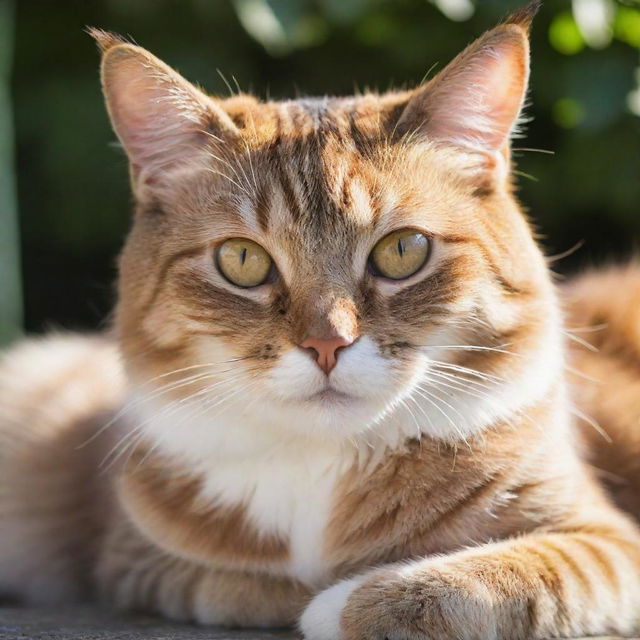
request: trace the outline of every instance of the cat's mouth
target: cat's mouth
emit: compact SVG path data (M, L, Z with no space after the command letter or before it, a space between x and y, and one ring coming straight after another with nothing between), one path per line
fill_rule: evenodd
M310 395L304 399L308 402L312 402L317 403L317 402L330 404L351 402L356 399L354 396L338 390L329 385L323 389Z

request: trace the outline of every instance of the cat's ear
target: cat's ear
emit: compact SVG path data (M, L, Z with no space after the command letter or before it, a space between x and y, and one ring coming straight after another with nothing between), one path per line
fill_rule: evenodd
M410 99L396 126L396 130L401 136L414 131L428 139L465 147L488 154L495 154L507 147L521 111L526 94L529 72L529 28L541 2L536 0L472 43L433 79L416 90Z
M115 35L96 29L89 29L89 33L97 41L102 53L102 86L113 127L129 157L134 188L140 182L153 183L164 173L199 161L205 154L200 152L215 143L223 144L237 139L237 129L227 114L209 97L145 49L127 42Z

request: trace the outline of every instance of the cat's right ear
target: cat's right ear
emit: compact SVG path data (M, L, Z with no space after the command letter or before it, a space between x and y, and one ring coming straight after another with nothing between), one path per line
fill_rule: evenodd
M200 90L145 49L127 42L118 36L98 29L88 29L89 34L95 39L102 53L101 75L104 94L112 125L129 158L134 189L143 184L152 184L168 172L200 162L206 157L205 151L213 145L229 143L238 138L238 131L228 115Z
M395 127L394 133L401 137L407 134L416 134L414 138L452 145L473 151L482 160L478 166L483 175L496 173L504 178L507 174L504 159L508 161L510 139L515 131L525 98L529 74L529 32L532 20L540 6L540 0L531 0L528 4L471 44L435 77L414 92Z

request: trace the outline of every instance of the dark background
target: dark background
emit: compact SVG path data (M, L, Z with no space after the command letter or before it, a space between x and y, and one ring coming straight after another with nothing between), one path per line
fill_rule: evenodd
M111 131L100 94L97 48L83 30L89 24L126 34L214 94L229 94L219 69L232 86L275 98L304 94L345 94L359 88L415 85L435 63L441 67L467 43L522 3L506 0L479 0L471 17L454 13L456 3L464 9L469 0L238 0L58 0L53 2L18 0L13 11L14 44L11 89L14 127L25 329L32 332L56 327L91 328L103 325L112 305L115 257L127 231L130 204L126 160ZM514 146L553 151L555 155L530 151L517 152L522 196L540 232L547 254L563 253L581 241L585 244L554 267L562 272L630 254L640 239L640 8L634 3L622 4L609 0L547 0L534 26L531 105L527 112L533 117L524 140L517 140ZM611 37L597 33L607 22L601 19L591 31L578 12L585 1L609 11Z

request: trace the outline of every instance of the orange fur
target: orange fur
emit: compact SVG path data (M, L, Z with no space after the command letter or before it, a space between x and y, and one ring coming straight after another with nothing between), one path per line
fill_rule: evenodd
M70 600L89 584L108 603L203 623L242 625L300 625L309 640L380 638L535 638L639 631L640 598L639 467L640 268L590 273L561 290L568 330L607 324L586 335L601 351L566 348L558 293L512 190L508 146L526 90L529 28L536 2L480 38L435 78L412 92L263 103L247 95L221 100L207 96L145 50L104 32L92 31L102 50L103 87L114 128L129 156L136 207L133 225L120 259L114 338L64 338L17 347L0 361L0 515L0 589L32 602L47 600L53 590ZM376 242L402 228L423 235L430 248L423 266L403 280L384 279L368 261ZM227 239L240 237L258 243L274 261L271 275L254 289L236 287L217 269L216 251ZM331 370L320 372L304 340L345 337ZM612 442L586 427L579 434L571 415L571 404L600 421ZM588 378L566 376L566 361Z
M616 502L626 510L640 515L640 267L634 262L625 267L612 267L585 274L567 285L564 292L567 314L567 329L580 341L572 340L570 362L575 372L571 376L575 400L584 418L580 418L581 431L584 437L587 457L611 492Z

